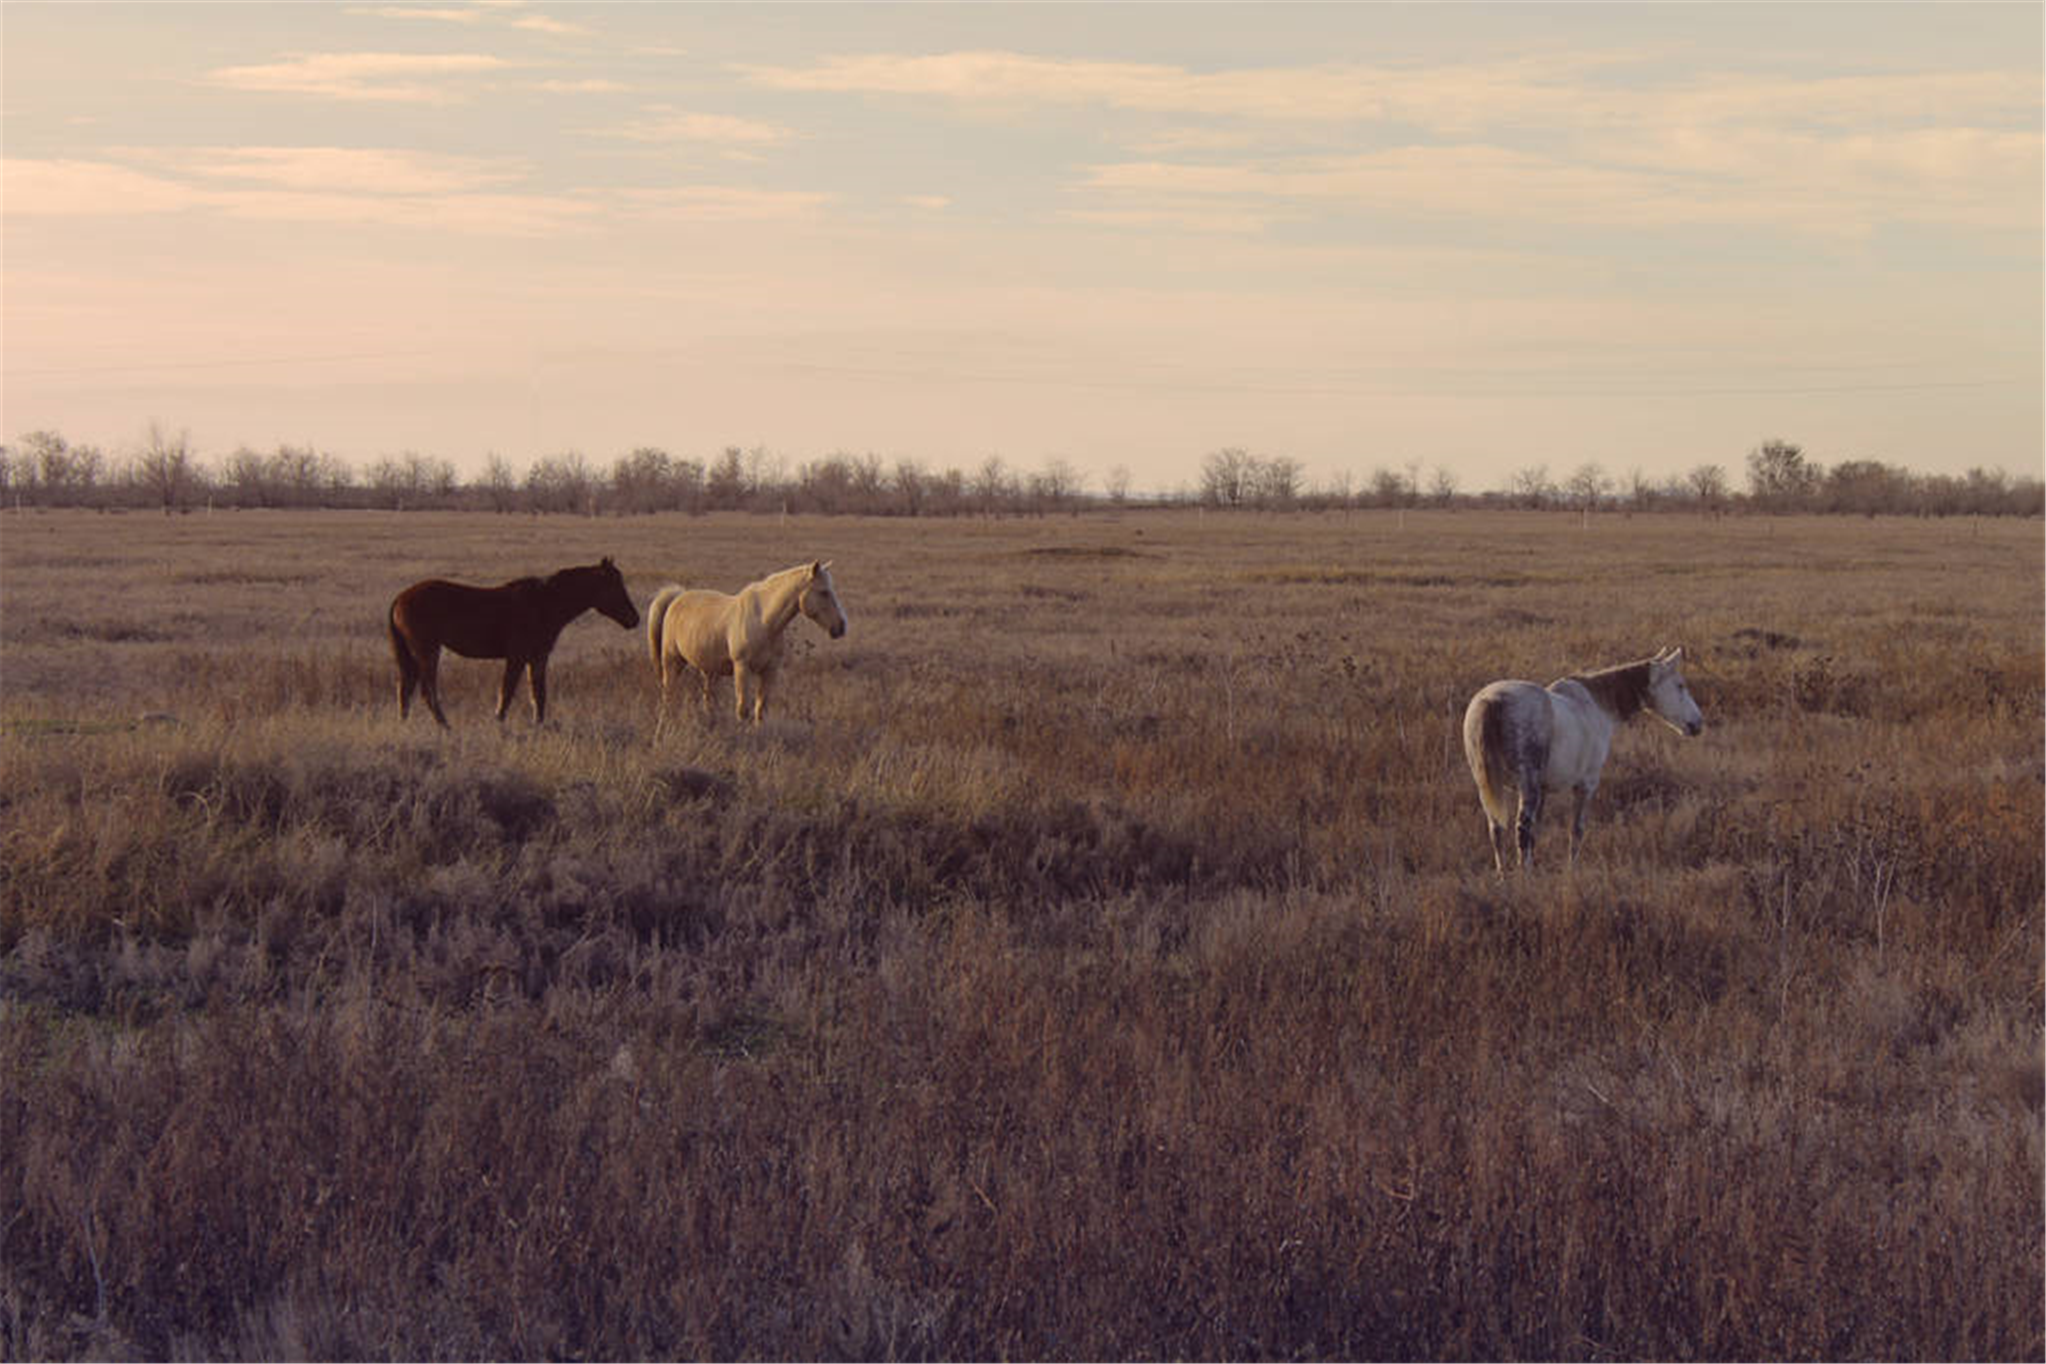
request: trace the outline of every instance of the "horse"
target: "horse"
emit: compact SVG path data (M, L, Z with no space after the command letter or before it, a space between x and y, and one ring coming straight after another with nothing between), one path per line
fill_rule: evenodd
M646 611L649 652L660 683L662 710L668 709L673 687L684 665L698 672L706 713L712 708L714 679L732 675L737 719L744 724L750 699L752 724L761 724L769 690L781 663L785 631L798 613L808 617L835 639L845 636L849 620L837 598L828 561L815 561L772 574L741 589L736 595L670 583L657 590Z
M524 577L488 589L434 578L418 582L399 593L388 610L387 629L399 672L400 720L408 716L414 690L418 687L438 724L449 727L439 699L438 666L442 646L466 658L506 659L496 714L503 722L523 673L530 672L531 700L536 724L545 721L547 660L563 628L582 613L593 608L628 630L637 627L640 618L614 562L608 557L597 564L562 569L546 578Z
M1501 876L1507 872L1508 823L1516 825L1519 867L1531 867L1535 830L1548 792L1570 789L1575 799L1569 858L1574 866L1583 840L1588 802L1597 788L1616 726L1645 711L1688 737L1702 733L1703 717L1681 674L1682 648L1667 648L1651 658L1560 679L1545 688L1523 680L1497 680L1477 692L1466 709L1463 725L1464 748L1488 821L1495 864ZM1517 795L1517 819L1509 820L1509 801Z

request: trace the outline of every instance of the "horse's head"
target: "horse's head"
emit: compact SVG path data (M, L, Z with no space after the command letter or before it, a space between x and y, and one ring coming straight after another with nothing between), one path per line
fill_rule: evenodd
M800 611L826 631L834 639L842 637L848 628L848 618L836 596L828 561L812 561L800 597Z
M1651 659L1647 707L1657 718L1687 736L1697 736L1703 729L1702 714L1681 673L1682 648L1667 648Z
M640 620L639 612L627 592L622 574L611 558L605 557L598 566L585 571L594 575L595 583L592 604L598 611L628 629L636 628Z

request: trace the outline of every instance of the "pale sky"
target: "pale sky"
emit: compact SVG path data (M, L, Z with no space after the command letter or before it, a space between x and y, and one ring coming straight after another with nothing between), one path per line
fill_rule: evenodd
M793 466L840 451L970 470L992 455L1023 472L1062 459L1100 483L1119 464L1139 489L1179 487L1221 446L1301 461L1311 484L1419 463L1480 491L1535 463L1561 478L1586 461L1660 477L1713 461L1739 478L1748 449L1780 436L1823 464L1866 457L1942 473L1980 464L2036 474L2042 462L2041 5L579 5L422 3L0 6L4 66L3 437L49 427L120 457L158 420L206 456L308 443L358 465L413 450L475 472L490 451L514 465L575 449L600 467L641 444L696 458L762 444Z

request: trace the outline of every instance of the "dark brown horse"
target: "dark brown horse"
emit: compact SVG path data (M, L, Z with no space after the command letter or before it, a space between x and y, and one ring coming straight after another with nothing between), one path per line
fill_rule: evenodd
M447 727L438 692L438 661L443 646L464 657L506 659L496 714L504 720L522 673L530 669L531 695L536 724L545 719L547 659L566 624L593 608L630 630L639 624L639 615L611 558L598 564L563 569L544 579L527 577L486 589L433 578L414 584L395 597L388 614L388 632L398 667L401 720L408 715L415 687L419 689L437 722Z

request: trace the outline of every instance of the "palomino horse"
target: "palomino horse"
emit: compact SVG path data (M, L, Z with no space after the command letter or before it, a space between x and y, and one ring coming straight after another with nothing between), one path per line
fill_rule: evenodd
M1576 795L1569 858L1574 865L1584 836L1587 805L1597 787L1616 726L1644 710L1689 737L1702 732L1703 718L1681 675L1682 649L1667 649L1652 658L1560 679L1545 689L1529 681L1499 680L1479 690L1467 707L1463 728L1464 747L1488 821L1496 867L1506 872L1513 799L1517 796L1518 865L1525 870L1531 863L1535 830L1547 792L1569 789Z
M698 672L706 711L713 703L713 679L730 673L733 679L736 713L743 723L751 695L751 720L758 726L783 652L785 631L798 613L809 617L834 639L844 636L849 621L836 596L827 561L791 567L747 586L735 595L668 584L657 591L646 610L649 653L660 680L662 708L667 708L675 681L684 665Z
M504 720L522 673L530 670L531 698L536 724L545 718L547 660L563 628L586 610L595 609L629 630L640 620L615 563L607 557L598 564L563 569L544 579L527 577L486 589L432 578L412 585L395 597L388 614L388 632L398 667L401 719L407 716L415 687L419 688L437 722L448 727L439 699L438 664L442 646L463 657L506 659L496 715Z

